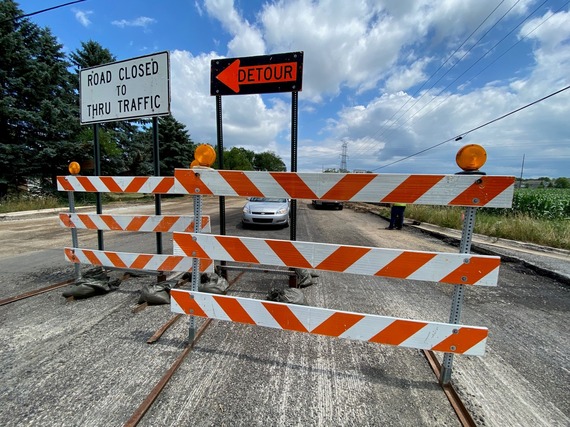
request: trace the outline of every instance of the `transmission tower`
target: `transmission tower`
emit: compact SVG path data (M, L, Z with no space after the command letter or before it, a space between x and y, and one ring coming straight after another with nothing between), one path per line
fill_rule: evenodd
M347 167L347 157L348 159L347 150L348 141L343 141L341 158L340 169L341 172L345 172L348 170Z

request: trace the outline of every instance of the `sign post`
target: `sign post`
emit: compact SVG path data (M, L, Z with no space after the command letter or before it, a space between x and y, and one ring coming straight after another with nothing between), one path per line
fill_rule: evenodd
M213 59L211 65L210 95L216 97L218 153L223 153L221 99L222 95L239 95L284 92L292 92L291 145L291 172L297 172L297 152L298 92L302 90L303 51L293 52L269 55L234 58ZM292 200L290 212L290 240L296 240L296 200ZM220 234L225 235L225 199L220 196ZM220 154L218 163L219 169L223 169L223 158ZM293 282L294 276L290 283L291 287Z

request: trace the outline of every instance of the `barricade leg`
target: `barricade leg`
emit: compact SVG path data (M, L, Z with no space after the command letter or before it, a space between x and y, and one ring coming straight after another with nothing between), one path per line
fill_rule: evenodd
M202 196L193 196L194 208L194 233L200 233L202 209ZM200 258L193 258L192 263L192 278L191 287L192 291L198 291L200 282ZM189 345L191 345L195 338L196 334L196 317L191 315L189 321Z
M475 221L476 208L472 207L468 207L466 210L462 231L462 239L460 245L460 253L470 254L471 243ZM455 285L452 301L449 323L456 324L460 324L461 313L464 295L464 285ZM441 384L449 384L451 377L454 353L445 353L444 355L440 379Z
M69 211L71 214L75 213L75 209L74 192L72 191L68 191ZM71 227L72 245L73 248L78 248L78 241L77 230L74 226L72 229ZM74 263L75 275L75 279L79 279L81 276L81 267L80 263Z

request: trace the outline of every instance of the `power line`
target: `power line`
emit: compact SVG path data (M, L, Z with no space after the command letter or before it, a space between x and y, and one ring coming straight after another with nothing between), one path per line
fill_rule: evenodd
M409 111L438 83L452 70L493 30L510 12L519 2L521 0L517 0L474 44L442 75L430 87L427 92L424 93L393 122L380 134L379 139L387 132ZM495 12L504 2L504 0L497 5L477 27L461 44L427 80L422 85L388 120L389 121L409 103L411 99L419 93L423 88L455 54L478 30ZM374 141L372 138L382 129L378 129L370 138L370 142L360 147L358 151L362 152L366 151L368 147L374 145ZM409 119L397 127L399 128L409 120ZM433 101L429 101L422 109L429 104Z
M441 94L455 83L470 70L483 59L519 27L540 9L548 0L545 0L531 12L520 22L503 37L489 49L464 71L442 90L438 92L433 99L429 101L417 111L396 127L392 132L400 128L416 116L427 107ZM518 42L514 44L490 64L477 74L478 75L487 69L501 57L513 48ZM497 25L512 9L518 2L518 0L506 13L502 15L500 19L495 23L491 29ZM372 139L371 142L360 147L357 152L363 152L365 148L375 143ZM414 104L407 109L396 121L400 120L419 100L418 98ZM451 93L438 103L436 107L442 104L445 100L451 96ZM490 30L488 30L477 42L472 48L480 42ZM396 123L394 122L389 127L381 136L385 134ZM540 25L549 19L552 16L548 16ZM528 32L519 42L530 34ZM434 87L436 83L442 79L440 78L430 89ZM433 111L435 107L428 111ZM466 56L464 55L460 60Z
M427 84L455 55L468 41L484 24L504 2L506 0L502 0L487 16L471 33L445 60L415 92L396 112L394 112L387 122L389 122L409 103L411 99L420 93L421 91ZM463 56L450 67L430 88L431 89L457 65L461 62L466 55L499 23L520 0L517 1L504 15L491 26L489 30L472 45ZM423 94L406 110L402 113L401 117L415 105L425 95ZM394 125L397 121L397 120L388 126L388 127L380 136L380 137ZM381 128L369 137L371 139L383 129ZM363 148L361 147L361 152Z
M542 4L540 5L532 12L522 21L516 26L512 29L502 38L489 49L463 72L444 88L437 93L434 98L422 107L402 123L399 127L403 126L406 123L413 118L429 105L433 100L444 92L449 88L483 59L491 52L510 35L519 27L525 22L541 7L549 0L544 0ZM433 111L447 99L452 95L450 94L445 97L435 106L427 112ZM517 44L515 42L507 51L507 52ZM545 21L551 17L544 20Z
M14 22L18 20L49 11L70 5L86 1L87 0L77 0L75 1L74 1L59 5L55 6L45 9L30 13L21 15L1 21L2 24L8 22L12 21Z
M451 141L456 141L460 140L465 136L473 132L491 124L501 120L511 115L523 110L527 108L543 101L551 97L570 89L570 85L565 87L542 98L541 98L503 115L458 135L415 153L398 160L382 166L381 166L371 171L376 171L416 156Z

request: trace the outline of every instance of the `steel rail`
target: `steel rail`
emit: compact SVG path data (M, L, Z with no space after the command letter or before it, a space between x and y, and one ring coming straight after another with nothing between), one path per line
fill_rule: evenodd
M208 318L201 326L196 333L194 340L185 347L173 364L154 387L141 404L135 411L131 417L124 425L124 427L132 427L137 426L174 374L182 363L185 358L194 347L195 344L209 325L213 319ZM163 333L179 319L183 315L177 314L170 319L156 331L147 343L153 343L157 341ZM235 284L245 272L241 272L230 282L228 288Z
M20 300L39 295L43 293L63 287L74 282L76 279L70 279L68 280L31 291L15 296L8 298L0 300L0 306L6 305Z
M463 427L476 427L477 425L466 407L451 383L445 384L439 383L456 414L460 422ZM434 373L438 379L441 377L441 365L434 352L430 350L421 350L428 362Z
M0 300L0 306L6 305L20 300L39 295L53 290L58 289L73 283L77 280L75 278L54 284L41 288L18 295L4 299ZM132 277L130 273L126 271L121 278L121 281L127 280L128 278ZM72 299L74 297L69 297Z

